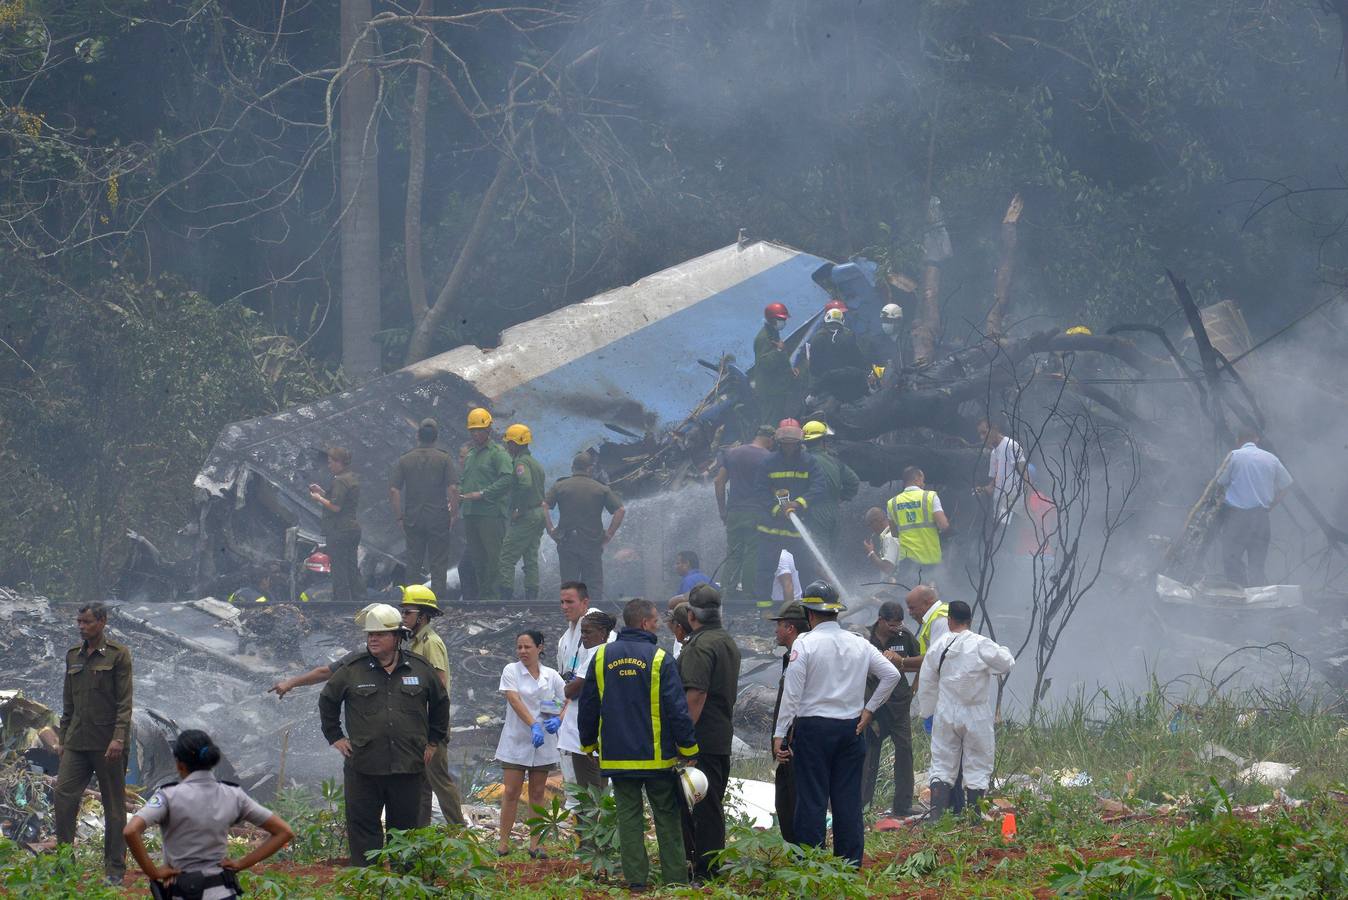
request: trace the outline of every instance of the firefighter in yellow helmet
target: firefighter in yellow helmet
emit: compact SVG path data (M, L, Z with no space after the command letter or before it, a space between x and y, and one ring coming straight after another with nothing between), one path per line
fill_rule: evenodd
M506 450L513 462L513 481L508 503L508 525L501 551L500 570L500 588L503 599L513 599L516 563L523 561L524 600L536 600L539 592L539 549L546 526L543 502L546 488L544 470L530 452L531 430L525 425L517 423L507 427L504 438Z
M477 578L477 597L465 596L470 601L494 602L499 599L500 554L506 528L509 501L514 479L514 466L510 457L500 444L492 440L492 416L486 409L476 408L468 414L467 425L471 440L471 447L466 458L460 483L461 495L460 511L464 527L466 544L465 556Z

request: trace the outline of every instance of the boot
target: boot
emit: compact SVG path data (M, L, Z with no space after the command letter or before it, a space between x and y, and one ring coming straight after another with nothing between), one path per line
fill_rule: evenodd
M983 809L982 801L986 791L982 789L973 789L969 788L965 790L967 811L970 819L977 821L981 820Z
M930 809L924 821L929 824L933 824L940 820L948 810L951 796L951 786L941 781L933 781L930 786L931 804Z

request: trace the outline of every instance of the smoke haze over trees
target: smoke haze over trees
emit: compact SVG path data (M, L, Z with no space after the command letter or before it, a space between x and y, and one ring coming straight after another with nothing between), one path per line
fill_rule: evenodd
M921 281L928 200L939 196L954 252L941 268L942 337L958 344L986 319L999 258L999 226L1014 194L1023 198L1008 330L1127 321L1174 325L1167 266L1184 274L1200 303L1236 298L1258 339L1344 283L1342 152L1348 106L1339 5L1290 0L863 0L599 0L496 7L435 1L332 3L255 0L0 0L0 271L4 278L0 395L0 477L6 497L0 579L97 590L111 550L82 546L98 529L165 528L185 520L193 469L221 424L326 391L344 362L352 379L467 342L491 344L500 329L730 242L739 228L836 259L863 253L902 277ZM173 366L175 402L110 410L103 387L129 384L145 404L161 367ZM144 433L82 433L82 426L134 422ZM381 329L370 335L343 328L354 316ZM91 493L103 477L118 496ZM77 451L98 445L102 463Z

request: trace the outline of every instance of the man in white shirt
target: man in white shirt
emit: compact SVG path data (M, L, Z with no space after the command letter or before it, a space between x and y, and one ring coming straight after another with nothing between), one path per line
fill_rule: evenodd
M578 716L575 707L592 654L582 644L582 620L590 610L588 590L583 582L568 581L562 584L560 590L560 606L569 626L557 643L557 669L566 685L565 691L570 707L563 717L558 736L558 747L561 752L561 767L565 783L583 786L602 783L594 760L581 752L577 726ZM576 797L569 793L566 800L566 809L574 809L578 804Z
M787 550L782 550L780 554L777 568L774 576L771 597L772 602L778 604L799 598L801 594L801 587L798 573L793 554Z
M802 600L811 630L797 638L791 648L773 740L774 759L790 758L796 786L795 836L798 844L822 847L826 836L826 812L833 808L834 854L860 866L865 847L861 788L866 749L864 733L876 710L886 702L900 680L899 672L867 639L841 629L836 618L845 609L834 587L823 581L814 581L804 590ZM868 673L879 681L869 700L864 699ZM791 736L789 748L782 747L789 732Z
M994 720L995 716L993 687L996 677L1008 674L1016 662L1008 649L970 630L972 611L967 602L955 601L949 605L949 632L931 644L924 657L918 683L918 701L925 728L931 736L931 819L939 819L950 805L952 788L962 769L968 807L977 815L992 772L995 752Z
M975 490L991 498L998 526L1003 526L1009 521L1024 491L1023 481L1026 471L1026 459L1020 444L1005 435L1003 425L984 417L978 424L978 433L989 453L989 467L986 481Z
M1292 478L1277 456L1257 446L1258 435L1247 431L1240 436L1240 446L1231 452L1218 476L1218 483L1226 487L1223 512L1223 563L1227 579L1243 586L1267 585L1265 565L1271 535L1269 514L1291 488Z
M863 540L863 546L867 553L867 561L885 575L887 581L894 582L901 555L899 540L891 533L888 519L884 511L878 507L869 508L864 517L864 523L873 536Z

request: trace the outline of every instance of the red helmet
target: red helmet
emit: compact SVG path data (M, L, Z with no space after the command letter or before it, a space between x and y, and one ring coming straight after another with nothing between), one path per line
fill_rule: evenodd
M784 418L778 422L778 428L788 427L799 428L801 427L800 422L793 418Z
M839 299L832 299L825 304L824 309L826 311L834 309L838 309L845 313L849 311L845 302Z
M764 310L764 315L765 319L772 319L785 320L790 317L787 308L783 303L775 302L767 305Z
M323 574L331 574L331 563L330 558L327 554L320 551L316 551L308 556L304 563L304 567L307 571Z

